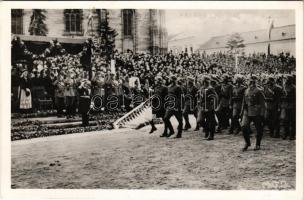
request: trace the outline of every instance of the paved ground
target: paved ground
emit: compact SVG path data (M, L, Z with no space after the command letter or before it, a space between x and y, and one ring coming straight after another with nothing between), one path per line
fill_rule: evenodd
M162 126L160 125L157 132L150 135L148 127L142 129L138 131L130 130L122 130L111 132L77 134L57 136L12 142L12 188L109 188L116 189L120 188L129 189L219 189L223 190L236 189L295 189L295 141L273 139L266 136L263 141L261 151L252 151L253 147L248 151L243 153L240 150L243 145L243 137L239 136L232 136L225 134L216 135L214 141L203 140L202 133L192 131L184 132L182 139L160 138Z

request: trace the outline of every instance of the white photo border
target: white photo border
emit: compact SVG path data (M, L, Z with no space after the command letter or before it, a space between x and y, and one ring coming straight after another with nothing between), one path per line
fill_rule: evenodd
M303 43L303 2L299 1L249 1L245 2L237 1L166 1L105 1L101 2L93 1L69 1L65 2L61 1L42 2L36 1L0 2L0 5L0 76L0 110L1 114L0 118L1 166L1 184L0 197L10 199L27 199L38 198L49 199L54 198L67 199L93 199L97 198L108 199L187 199L206 199L210 200L217 199L274 199L278 200L285 199L304 199L303 194L303 129ZM11 143L10 134L11 112L10 92L11 88L10 63L11 52L10 48L11 42L11 20L10 9L33 9L37 8L52 9L78 8L83 9L101 8L112 9L132 8L135 9L196 9L208 10L217 9L259 9L263 10L268 9L274 10L289 9L295 11L296 31L296 70L297 76L296 85L297 99L296 126L297 133L296 148L296 190L284 191L262 190L264 191L246 190L234 190L230 191L212 190L105 190L101 189L95 190L82 189L78 190L66 189L11 189Z

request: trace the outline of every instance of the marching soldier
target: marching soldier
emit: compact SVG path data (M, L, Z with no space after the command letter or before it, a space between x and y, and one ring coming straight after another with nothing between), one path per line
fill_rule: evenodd
M250 76L252 77L249 80L249 86L245 91L243 103L242 108L242 116L243 114L242 122L243 134L245 141L245 145L243 149L241 150L246 151L251 144L250 139L250 123L253 122L257 131L256 140L256 145L254 149L255 150L260 150L260 147L263 134L262 119L262 109L264 106L264 99L262 92L257 88L256 83L256 79L258 79L254 76Z
M280 117L283 123L284 132L283 139L287 139L288 136L290 140L294 140L296 131L295 130L296 122L295 118L296 114L295 112L296 104L296 90L294 85L293 84L293 77L291 76L287 76L283 87L283 93L281 107L281 117Z
M265 86L264 87L265 105L266 106L264 118L265 122L268 126L270 130L270 136L276 138L280 137L279 132L275 132L275 128L279 125L279 110L280 98L282 94L281 88L275 85L275 81L273 77L269 77Z
M166 111L165 108L165 99L168 93L168 88L164 85L161 77L156 77L155 79L155 83L154 94L152 98L152 114L156 114L156 118L162 118L164 122L164 130L163 134L159 137L167 137L167 125L164 120L164 116ZM156 128L154 130L153 125L150 133L154 132Z
M198 123L202 125L203 126L203 130L205 133L205 138L208 140L213 140L214 138L215 128L217 124L215 116L215 108L217 103L218 97L214 89L209 83L209 77L205 76L201 78L202 86L199 90L198 92L199 96L198 106L199 110L198 115Z
M232 93L232 106L231 106L233 110L232 113L231 128L230 126L229 134L233 134L234 130L236 130L235 134L238 134L241 130L241 126L239 122L239 120L241 112L242 105L244 94L244 93L246 89L242 84L243 80L242 77L238 76L236 76L235 83L236 84L233 88Z
M219 99L220 99L218 108L216 110L218 114L219 124L218 130L220 133L221 129L227 129L229 125L230 112L230 108L232 97L232 85L231 85L228 83L229 79L228 75L226 74L224 75L223 76L223 80L221 85L221 89L219 95Z
M195 110L196 104L196 99L197 89L194 85L194 79L190 77L188 79L188 86L185 91L184 97L185 101L184 99L185 104L183 110L183 114L185 121L185 126L184 130L187 130L191 128L191 126L189 122L189 114L194 114L195 118L197 118L197 111Z
M176 118L178 122L178 128L177 126L178 132L175 138L181 138L182 136L183 120L181 107L182 89L181 87L177 85L177 79L175 76L171 76L170 79L170 84L168 88L168 95L166 98L165 106L166 110L164 118L164 122L165 122L167 127L170 131L167 137L169 137L174 134L174 130L170 121L170 118L174 115Z

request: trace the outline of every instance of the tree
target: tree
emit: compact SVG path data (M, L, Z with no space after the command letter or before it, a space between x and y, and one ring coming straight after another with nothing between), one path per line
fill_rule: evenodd
M103 10L98 9L97 11L99 22L99 30L98 28L100 40L99 47L101 55L105 57L108 61L110 60L114 52L115 48L115 37L118 35L115 29L111 28L108 21L109 19L109 12L105 9L101 9Z
M239 33L235 33L233 34L229 37L229 38L227 42L227 44L226 48L230 49L227 51L231 53L234 54L238 54L242 52L244 47L246 46L243 43L244 41Z
M35 35L46 36L48 32L47 26L46 26L45 22L46 18L45 13L48 12L44 9L33 9L33 12L31 18L29 29L28 32L29 30L30 35Z

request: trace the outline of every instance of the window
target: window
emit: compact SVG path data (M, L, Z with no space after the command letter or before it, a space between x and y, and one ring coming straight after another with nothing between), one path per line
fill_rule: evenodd
M70 33L74 33L74 34L78 33L78 34L82 32L82 10L78 9L65 9L64 13L65 17L65 32Z
M107 12L106 14L107 10L105 9L101 9L100 13L101 17L100 15L101 19L101 22L104 22L106 19Z
M258 39L258 36L254 36L255 39Z
M21 9L12 9L11 12L11 32L14 34L23 34L23 10Z
M133 16L133 12L134 11L126 9L128 10L123 10L123 30L124 36L132 36L132 32Z
M287 35L286 34L285 32L282 32L282 35L283 37Z

